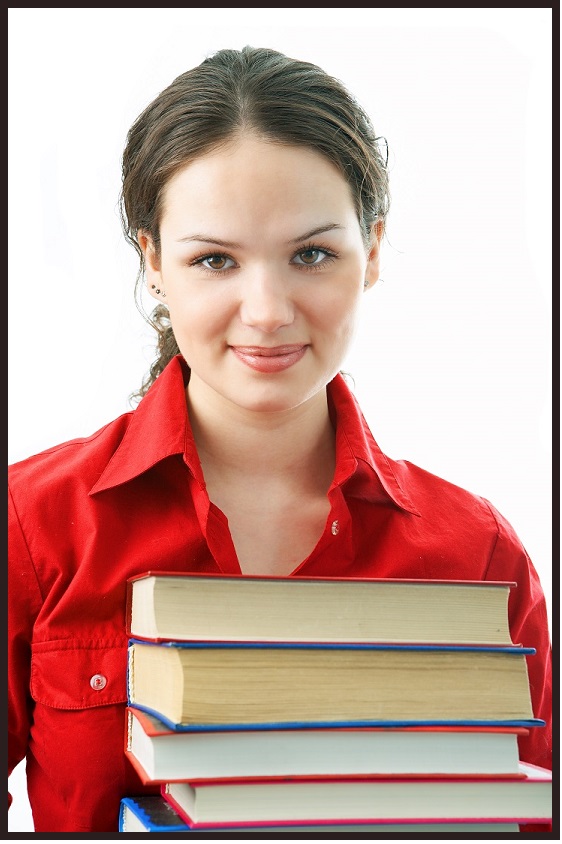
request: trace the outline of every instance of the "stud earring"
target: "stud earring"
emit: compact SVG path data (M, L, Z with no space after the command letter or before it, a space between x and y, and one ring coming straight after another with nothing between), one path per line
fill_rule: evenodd
M166 298L166 294L164 290L160 290L158 287L157 289L155 284L152 284L151 287L152 291L153 289L157 295L162 295L162 297Z
M365 278L364 283L364 290L367 290L369 288L370 284L370 283L367 278L366 280Z

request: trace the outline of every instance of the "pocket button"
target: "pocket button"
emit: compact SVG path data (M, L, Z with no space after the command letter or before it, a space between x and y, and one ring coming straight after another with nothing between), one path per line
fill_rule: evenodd
M96 674L91 677L90 681L90 685L94 690L98 691L104 689L107 683L107 678L102 674Z

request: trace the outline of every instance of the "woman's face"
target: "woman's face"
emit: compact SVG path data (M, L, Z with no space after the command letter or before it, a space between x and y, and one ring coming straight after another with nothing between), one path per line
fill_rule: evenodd
M266 412L287 411L319 395L340 368L352 337L365 280L373 285L378 278L379 231L374 231L371 251L366 251L349 186L332 163L312 148L277 144L244 134L228 145L196 159L175 174L165 188L161 221L161 252L158 259L149 238L140 233L139 241L145 253L148 290L167 305L178 347L192 370L189 391L191 402L200 397L253 411Z

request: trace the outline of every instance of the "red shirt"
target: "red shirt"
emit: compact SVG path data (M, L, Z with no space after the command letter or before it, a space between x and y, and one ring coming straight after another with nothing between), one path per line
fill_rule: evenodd
M124 753L127 642L125 614L127 577L150 570L241 573L225 516L209 500L188 419L184 390L190 372L180 356L172 360L136 409L116 419L90 437L62 444L10 466L9 695L9 771L27 755L28 792L37 832L117 831L120 798L159 788L143 787ZM324 576L500 580L517 582L510 595L509 612L512 640L538 650L528 661L534 714L548 725L534 728L520 746L521 759L550 768L551 724L550 647L544 596L537 575L513 529L490 503L409 463L388 459L378 448L351 392L339 374L328 386L329 408L336 431L336 471L328 495L332 511L315 549L291 575Z

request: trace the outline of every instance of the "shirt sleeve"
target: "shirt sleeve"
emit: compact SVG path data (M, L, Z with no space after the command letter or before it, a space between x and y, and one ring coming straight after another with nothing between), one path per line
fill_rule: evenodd
M512 642L536 649L536 653L527 657L527 663L531 696L534 716L545 721L545 727L531 727L528 736L520 739L520 758L524 761L552 770L552 656L545 595L538 575L521 542L511 526L495 508L487 502L497 523L498 530L497 539L486 575L486 579L512 581L516 583L510 594L508 610Z
M30 694L31 641L34 621L41 606L42 601L38 581L10 491L8 497L8 728L9 732L8 751L8 777L19 762L26 756L32 712L32 700ZM8 805L13 801L8 794Z

